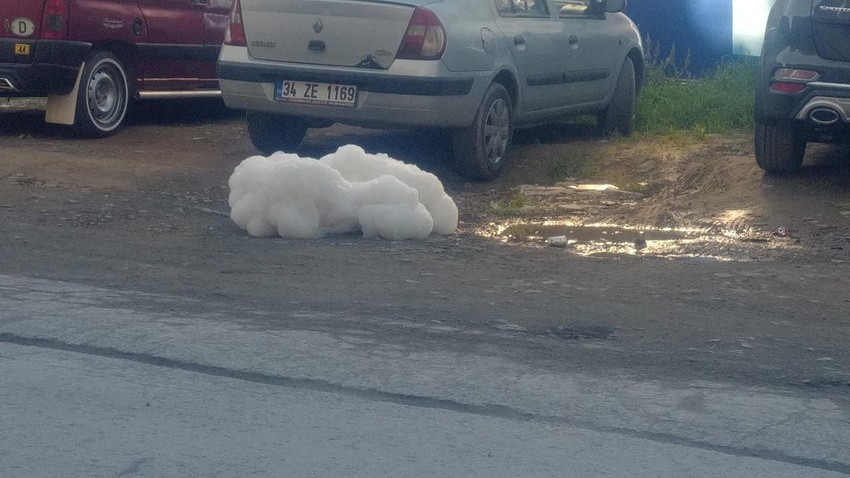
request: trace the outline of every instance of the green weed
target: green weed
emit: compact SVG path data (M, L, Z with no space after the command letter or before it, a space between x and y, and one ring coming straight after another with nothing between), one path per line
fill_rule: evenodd
M493 215L503 217L523 217L534 205L534 201L532 200L521 191L515 191L510 196L490 201L484 212Z
M553 162L551 167L550 176L554 182L570 179L586 179L594 176L598 170L601 159L600 152L596 154L585 154L568 157L562 157L558 158Z
M681 131L698 139L708 134L719 134L742 131L750 131L753 127L752 112L754 101L754 87L758 64L750 57L738 57L724 61L701 77L695 77L687 71L689 56L677 63L675 49L665 58L661 59L657 57L658 48L647 39L646 80L637 103L636 116L638 132L667 136Z

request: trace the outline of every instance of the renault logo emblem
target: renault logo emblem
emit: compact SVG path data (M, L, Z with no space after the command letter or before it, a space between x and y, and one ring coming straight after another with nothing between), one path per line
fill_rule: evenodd
M315 22L314 22L312 26L315 33L320 33L323 29L323 24L322 22L318 17Z

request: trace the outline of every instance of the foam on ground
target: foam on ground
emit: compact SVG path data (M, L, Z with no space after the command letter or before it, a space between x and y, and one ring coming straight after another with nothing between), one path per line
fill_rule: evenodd
M252 236L267 237L278 235L287 238L317 238L329 235L360 232L365 236L392 240L423 239L432 233L449 234L457 229L458 211L453 200L446 193L437 176L383 154L372 155L355 145L347 145L318 160L280 152L267 157L254 155L238 165L229 179L231 219Z

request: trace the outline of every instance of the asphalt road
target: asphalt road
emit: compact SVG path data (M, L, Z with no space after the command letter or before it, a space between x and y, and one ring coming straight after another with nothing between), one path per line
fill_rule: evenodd
M3 477L86 476L363 476L566 476L573 477L669 476L826 477L850 475L850 431L847 401L802 390L793 391L700 380L644 380L625 372L580 372L553 362L542 352L554 345L543 339L530 340L514 332L451 327L377 318L303 312L270 316L222 304L205 304L201 313L196 300L95 288L66 283L0 276L0 436ZM589 353L600 352L601 343L580 345Z

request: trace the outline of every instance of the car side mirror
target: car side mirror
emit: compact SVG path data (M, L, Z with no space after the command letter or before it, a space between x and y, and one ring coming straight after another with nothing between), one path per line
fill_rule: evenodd
M605 6L605 13L618 13L624 11L627 5L627 0L607 0Z

